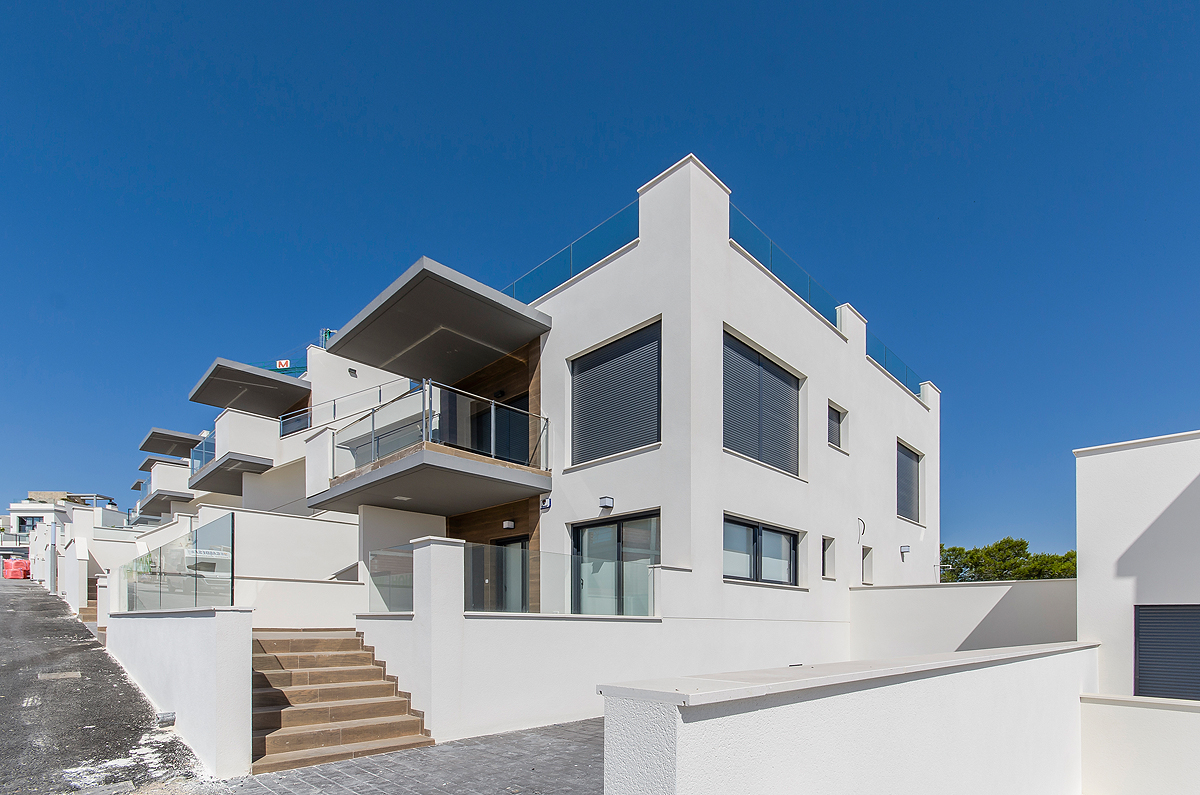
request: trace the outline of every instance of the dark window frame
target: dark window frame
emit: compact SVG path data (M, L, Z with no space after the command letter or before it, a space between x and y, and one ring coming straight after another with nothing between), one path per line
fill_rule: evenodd
M778 359L749 343L726 328L722 340L722 444L724 449L749 458L777 470L799 477L803 450L800 393L806 379L798 375ZM754 394L739 394L731 377L739 372L739 366L753 368ZM788 406L786 434L776 430L772 421L786 393ZM738 410L750 407L754 409L744 416ZM787 461L781 460L781 449L786 451ZM749 370L742 370L742 384Z
M845 449L842 444L843 438L843 424L848 413L829 403L828 410L828 422L827 433L828 443L841 450ZM837 440L833 439L836 428ZM836 421L834 419L834 414L838 415Z
M897 438L896 503L896 512L898 517L920 524L922 499L921 490L922 481L921 472L921 466L924 455ZM911 454L910 460L915 466L913 507L915 516L910 516L902 510L901 498L902 494L901 483L902 472L900 458L903 450Z
M582 606L582 590L581 575L582 545L581 536L583 530L616 524L616 538L618 562L623 562L624 548L624 523L651 518L659 518L659 541L660 549L655 553L656 561L652 565L661 565L661 511L656 509L615 517L610 517L571 524L572 571L571 614L581 614ZM617 615L625 615L624 566L616 566Z
M799 587L799 550L802 532L756 522L726 515L723 519L722 529L723 541L722 549L724 553L724 524L729 523L753 530L751 562L751 577L743 577L727 574L722 570L723 579L741 582L751 582ZM782 534L792 538L790 559L791 581L785 582L762 578L762 534L764 530Z
M570 439L570 466L575 466L617 455L662 441L662 350L663 346L662 319L659 318L627 331L615 338L592 350L569 359L568 363L571 386L570 399L571 424ZM653 439L619 449L608 450L594 454L587 452L581 453L581 449L597 446L594 441L586 445L580 445L580 429L584 424L580 419L581 399L580 379L591 367L586 366L590 358L639 334L648 333L651 328L657 331L655 367L657 379L654 385L654 430Z

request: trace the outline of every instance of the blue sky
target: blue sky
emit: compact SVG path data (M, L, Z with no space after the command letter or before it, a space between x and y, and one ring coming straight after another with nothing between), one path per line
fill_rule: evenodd
M856 305L887 345L943 390L943 541L968 546L1015 534L1039 550L1062 551L1074 546L1074 447L1200 428L1199 312L1200 40L1194 4L1068 4L561 4L144 4L3 4L0 31L0 286L4 335L0 361L0 499L18 499L29 489L99 490L130 506L141 438L151 425L195 431L208 424L216 410L186 402L186 394L216 355L256 362L300 354L323 326L338 327L422 253L501 287L635 198L638 185L693 151L732 188L734 202L837 297Z

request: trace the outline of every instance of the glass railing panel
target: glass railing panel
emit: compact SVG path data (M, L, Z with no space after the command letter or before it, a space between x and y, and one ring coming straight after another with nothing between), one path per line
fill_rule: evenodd
M904 385L910 391L919 396L921 378L872 333L868 331L867 338L867 354Z
M761 264L770 270L772 241L760 230L737 208L730 204L730 237Z
M519 541L507 544L466 544L464 551L465 610L480 612L504 612L521 613L530 612L531 570L531 553ZM533 551L534 558L539 553ZM533 583L533 591L538 587Z
M305 409L286 415L280 418L280 436L283 437L300 431L309 429L312 425L312 413L310 409Z
M568 280L572 274L572 248L568 246L515 281L506 292L524 303L528 303L551 291Z
M156 550L159 585L159 608L169 609L195 607L197 603L195 576L189 569L187 553L191 546L191 533L173 541L169 542Z
M492 410L493 402L445 387L432 386L430 390L433 415L429 441L488 456L492 456Z
M215 458L215 433L211 430L192 450L190 456L190 471L192 475L196 473Z
M369 612L411 612L413 608L413 555L411 545L392 549L375 551L368 554L368 567L370 583L369 602Z
M229 513L157 548L122 566L118 569L119 601L121 609L130 611L206 607L224 607L233 605L233 514Z
M572 252L571 276L577 275L639 237L639 215L638 205L635 201L580 238L571 246Z
M335 477L372 462L373 442L373 416L368 414L334 433L334 471Z
M375 410L373 427L374 443L373 457L377 460L417 443L422 439L423 402L421 392L417 391L395 400Z
M233 606L233 595L234 513L229 513L196 529L192 535L192 543L185 553L185 564L194 580L197 606Z

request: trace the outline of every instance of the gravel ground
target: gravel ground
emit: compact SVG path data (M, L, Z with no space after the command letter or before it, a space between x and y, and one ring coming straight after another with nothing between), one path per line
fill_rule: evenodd
M0 579L0 792L30 795L80 791L119 794L157 781L196 782L197 763L189 748L170 730L157 730L152 706L81 622L73 617L65 603L29 581Z

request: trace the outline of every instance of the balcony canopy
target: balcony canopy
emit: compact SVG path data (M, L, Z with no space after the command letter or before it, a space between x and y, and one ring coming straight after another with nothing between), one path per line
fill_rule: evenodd
M307 502L309 508L356 513L360 504L444 516L451 516L547 493L551 490L551 473L502 463L432 445L424 445L390 460L385 460L347 476L326 491L309 498Z
M139 471L150 472L154 464L158 463L162 463L181 466L186 466L187 462L177 458L161 455L152 455L146 456L146 458L139 467Z
M232 408L262 416L275 418L296 407L309 397L312 388L309 382L263 369L218 357L188 396L191 401L223 409Z
M165 490L154 490L143 503L139 505L138 515L148 517L161 515L169 511L172 502L189 502L194 496L188 493Z
M387 371L416 378L430 378L451 385L532 341L551 328L551 317L432 260L422 257L339 331L327 347L331 353Z
M199 443L201 438L199 435L174 431L165 430L160 428L152 428L142 442L138 449L144 452L166 456L187 456L192 448Z
M243 482L242 475L246 473L261 474L273 466L273 460L242 453L228 452L208 464L192 475L188 482L188 487L200 491L241 496L243 492Z

